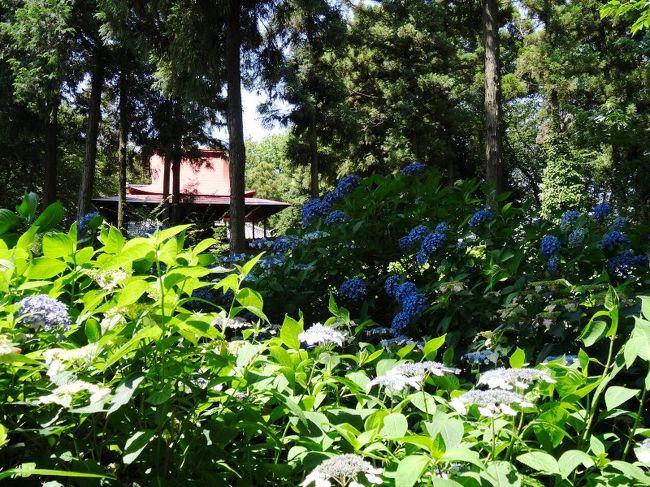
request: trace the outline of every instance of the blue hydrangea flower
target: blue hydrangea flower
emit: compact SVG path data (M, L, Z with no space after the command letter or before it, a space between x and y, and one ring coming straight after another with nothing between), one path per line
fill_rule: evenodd
M427 169L426 165L420 162L416 161L402 168L400 172L403 176L414 176L421 173Z
M58 300L42 294L24 298L18 302L19 307L18 312L18 321L35 329L43 328L47 331L52 331L58 328L62 328L65 332L69 329L70 321L67 306Z
M306 202L303 207L301 213L302 221L305 226L310 224L319 218L326 215L329 211L331 207L331 203L326 202L320 198L315 198Z
M489 209L482 209L474 213L469 222L469 226L473 228L485 222L493 220L494 216L493 212Z
M259 239L252 240L249 244L250 248L256 249L260 249L271 248L273 245L274 241L269 239L263 238Z
M398 302L402 303L407 296L412 293L417 291L416 285L412 282L406 281L397 288L394 295Z
M450 227L448 223L442 221L435 227L434 231L435 233L446 234L449 230Z
M413 227L407 235L399 239L398 243L400 248L404 252L406 252L412 248L415 243L421 241L426 235L430 230L427 226L423 225L418 225Z
M609 259L607 266L608 272L615 277L622 280L628 279L632 277L635 269L645 264L647 260L646 256L642 255L636 255L630 250L626 250L626 251Z
M462 238L459 238L455 246L456 250L465 250L467 246L467 245L466 241Z
M284 235L279 237L273 241L271 247L273 251L281 253L285 253L297 247L299 243L299 239L297 237L289 235Z
M267 270L276 267L282 266L285 262L285 255L265 255L258 261L259 265L262 269Z
M626 226L628 222L626 218L621 216L617 216L613 221L610 227L611 230L615 230L622 231Z
M391 324L391 328L394 334L398 334L411 323L411 316L403 311L396 314L393 319Z
M384 289L387 294L392 297L396 297L397 290L401 283L401 278L396 275L389 275L386 279L384 285Z
M569 234L568 239L568 243L569 247L573 248L577 248L582 246L584 242L587 233L585 229L579 228Z
M606 203L602 203L595 205L592 209L592 214L593 218L597 221L601 221L611 214L613 210L610 204Z
M330 206L342 200L356 188L361 180L359 176L355 174L351 174L343 177L339 180L335 188L331 191L324 195L322 199Z
M411 318L416 318L423 313L427 306L426 298L423 293L416 292L407 295L402 302L402 311L406 312Z
M576 210L567 210L563 215L560 222L560 227L563 232L567 231L576 220L581 216L581 212Z
M337 222L341 222L347 220L348 217L347 217L346 213L340 210L335 210L331 212L330 212L325 219L324 223L327 225L330 225Z
M558 255L552 255L548 260L546 266L546 267L548 271L551 275L557 275L559 272L559 267L560 259Z
M354 278L344 281L340 286L339 291L341 296L348 299L352 301L362 301L365 297L367 292L366 285L364 280L360 278Z
M77 222L77 232L79 236L84 236L88 233L90 224L93 219L101 216L97 211L93 212L87 213L80 218Z
M619 231L615 230L607 233L603 236L601 243L602 249L612 250L618 248L618 247L625 248L629 247L630 241L628 237L623 233Z
M421 245L421 249L426 255L430 255L437 251L444 243L447 236L443 233L434 232L425 237Z
M561 248L561 243L559 239L555 236L551 235L545 235L542 239L540 245L541 254L545 256L551 256L557 253Z

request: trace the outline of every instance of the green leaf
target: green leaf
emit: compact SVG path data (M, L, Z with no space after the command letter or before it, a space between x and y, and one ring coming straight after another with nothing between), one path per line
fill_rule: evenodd
M526 359L525 352L521 348L517 347L514 353L509 357L509 363L512 368L521 368L524 366Z
M640 391L637 389L631 389L619 386L610 386L605 393L605 402L608 412L620 405L624 403L633 397L637 395Z
M562 454L558 462L560 472L563 478L567 479L579 465L583 465L585 468L589 468L595 464L592 458L585 452L578 450L569 450Z
M97 320L93 319L87 319L84 326L86 335L89 341L90 342L94 342L98 341L101 337L101 329L100 325Z
M5 209L0 209L0 235L1 235L14 228L20 223L19 217L14 213L9 210Z
M126 442L124 450L123 462L128 465L135 461L154 436L154 431L140 431L131 436Z
M137 279L128 283L120 293L117 304L118 309L132 304L138 301L145 292L150 289L150 283L143 279Z
M635 326L628 341L624 344L624 356L626 365L628 368L632 366L637 357L638 357L647 362L650 361L650 322L637 318Z
M41 233L51 230L63 220L65 212L63 207L60 202L55 202L47 207L39 216L36 220L33 225L37 227Z
M39 257L32 260L32 261L26 272L27 279L34 279L38 280L43 279L49 279L63 272L66 268L66 264L59 260L47 257Z
M421 391L410 394L407 399L417 408L421 411L428 414L434 414L436 411L436 403L433 397L428 393L424 391Z
M252 270L257 263L263 255L263 253L260 253L248 261L242 266L237 266L239 270L241 275L241 279L245 278Z
M488 464L486 469L480 476L490 482L493 487L521 487L521 479L517 471L511 463L503 461L495 461Z
M517 457L518 461L526 465L536 471L544 474L553 475L561 475L558 463L553 456L544 452L528 452Z
M415 485L425 471L431 461L428 457L421 455L409 455L401 460L397 468L395 475L395 487L411 487Z
M170 384L166 382L161 390L154 392L147 397L146 401L153 405L159 405L164 403L169 400L172 394L172 388Z
M650 477L643 470L636 466L626 462L622 461L611 461L608 465L608 467L612 467L622 473L626 476L635 480L645 485L650 485Z
M607 324L603 321L597 320L591 320L587 325L579 337L587 347L591 346L595 343L602 337L605 332L607 328Z
M154 238L159 244L169 239L170 238L175 236L189 228L192 224L186 224L184 225L180 225L172 227L167 229L159 230L154 233Z
M111 406L106 414L110 414L116 411L121 407L127 404L130 400L138 386L144 379L145 375L141 373L134 373L126 379L117 387L114 398L111 403Z
M380 435L385 438L391 439L405 436L405 435L408 430L408 422L405 416L400 413L391 413L384 418L383 425L380 431Z
M72 240L65 234L57 232L51 232L43 235L42 247L44 256L52 258L65 258L71 256L74 251L74 245Z
M29 192L24 195L20 204L15 208L19 215L29 222L33 219L36 213L38 206L38 195L33 192Z
M36 463L25 463L17 467L6 470L0 471L0 480L8 478L23 477L21 478L29 477L33 475L46 476L51 476L83 478L113 478L106 475L81 472L68 471L49 469L44 469L36 468Z
M103 251L109 254L116 254L121 251L121 250L125 244L125 239L121 232L116 228L112 226L102 230L99 237L100 242L102 242L104 246Z
M297 321L287 315L285 315L284 321L280 331L280 340L288 347L296 350L300 349L300 342L297 336L304 331L302 320Z
M248 288L243 288L238 291L236 295L236 299L242 306L247 307L251 307L256 308L261 310L263 307L263 300L260 294L252 289Z
M424 355L427 360L433 360L435 357L439 348L445 344L446 334L441 336L427 341L422 351Z

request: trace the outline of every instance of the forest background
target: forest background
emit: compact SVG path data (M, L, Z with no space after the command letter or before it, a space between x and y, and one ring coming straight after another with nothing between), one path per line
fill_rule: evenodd
M4 170L0 207L12 208L27 190L42 193L44 204L59 199L80 216L90 210L90 196L124 193L125 183L146 180L148 157L154 149L164 152L172 173L181 156L194 154L199 147L222 147L229 152L235 172L230 178L241 186L245 166L246 186L258 190L258 195L299 204L330 186L337 177L350 172L387 174L416 159L442 172L449 183L462 178L486 178L518 201L529 200L546 215L569 209L586 209L605 200L636 221L647 222L650 216L650 180L645 176L650 153L650 37L645 2L601 2L593 0L454 1L392 0L351 4L318 0L247 1L163 0L154 2L110 0L0 0L0 164ZM486 46L497 51L499 172L496 179L486 171L486 85ZM267 122L287 126L287 133L244 144L241 128L241 85L268 97L259 110ZM490 47L486 12L497 13L498 42ZM296 221L297 211L286 211L273 222L280 231ZM218 127L227 128L229 140L215 139Z

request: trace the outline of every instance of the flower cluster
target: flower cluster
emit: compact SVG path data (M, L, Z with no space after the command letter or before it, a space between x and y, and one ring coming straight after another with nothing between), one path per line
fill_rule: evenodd
M350 300L357 302L361 301L365 298L367 290L366 285L364 280L360 278L353 278L345 281L340 285L339 292L341 296Z
M493 417L500 414L504 414L512 416L516 416L517 412L511 406L515 404L522 408L533 407L534 405L528 401L520 394L508 390L496 389L491 389L487 390L472 390L467 392L462 395L451 400L449 404L452 408L461 414L466 414L468 405L477 405L480 414L486 417Z
M96 218L101 218L101 215L97 211L93 212L87 213L77 220L77 232L80 237L86 236L91 228L90 223Z
M396 299L396 292L400 285L401 281L400 276L392 274L387 277L384 284L384 289L387 294L392 297Z
M636 255L630 250L623 251L624 252L609 259L607 266L608 272L612 275L621 280L629 279L633 276L635 268L642 266L648 261L645 255Z
M258 262L262 269L266 270L283 265L285 263L285 259L284 255L277 255L272 254L268 255L264 255Z
M273 251L281 253L285 253L295 248L299 245L300 241L298 237L290 235L283 235L274 240L271 247Z
M635 449L635 453L637 457L638 461L646 465L646 466L650 466L650 438L646 438L644 441L637 445Z
M148 219L143 221L137 222L128 222L127 227L127 235L132 238L137 237L146 237L154 233L155 231L165 229L165 225L156 220Z
M626 218L621 216L617 216L613 221L610 226L611 231L612 230L617 230L621 231L627 226L628 222Z
M331 204L324 201L320 198L313 198L305 203L301 211L301 217L302 221L305 226L310 224L319 218L326 215L331 208Z
M419 242L431 231L428 227L424 225L418 225L413 227L407 235L399 239L398 243L400 248L403 252L407 252L412 248L414 244Z
M20 348L15 347L5 335L0 335L0 356L12 354L21 352Z
M90 404L94 404L100 401L111 392L109 388L99 386L94 384L79 380L76 380L70 383L58 386L51 394L39 397L39 404L57 404L67 408L71 407L74 396L82 392L86 392L90 394Z
M560 222L560 228L562 232L566 232L577 219L581 216L581 212L576 210L567 210L563 215Z
M405 387L409 386L419 390L423 381L428 375L443 376L447 374L459 374L461 370L448 367L441 363L432 361L426 361L418 363L403 363L396 366L391 369L384 375L379 376L369 382L366 388L371 389L374 385L384 386L394 391L402 391Z
M357 480L358 474L363 474L369 483L378 485L383 483L382 479L378 476L383 472L383 469L374 467L360 456L353 454L342 454L331 458L318 465L304 480L300 486L305 487L313 483L317 487L331 487L332 483L329 481L334 481L336 485L354 487L363 487Z
M324 223L327 225L330 225L334 223L341 222L347 220L348 218L347 214L341 210L335 210L331 212L330 212L325 219Z
M355 174L350 174L341 178L334 189L323 196L323 201L327 202L330 206L340 201L352 192L358 185L362 178Z
M617 230L612 230L604 235L602 239L601 244L602 248L608 250L614 250L618 248L625 248L629 247L630 243L630 239L623 233Z
M62 328L65 332L69 329L70 319L66 305L59 301L41 293L40 295L30 296L19 301L18 318L21 323L36 329L43 327L46 331L52 331L58 328Z
M545 235L542 239L540 245L540 250L542 255L549 257L557 253L561 248L561 243L559 239L555 236L551 235Z
M498 368L482 373L476 385L484 385L491 389L496 389L511 390L515 388L526 390L534 381L539 380L549 383L553 383L557 382L549 375L548 371L531 368Z
M400 172L402 176L413 176L421 173L426 170L427 166L419 161L416 161L402 168Z
M99 353L99 345L92 343L76 349L49 348L43 354L45 364L48 368L46 373L48 377L53 378L66 370L66 365L71 363L80 362L88 365Z
M499 356L496 352L489 350L481 350L483 351L469 352L461 356L461 359L471 363L478 364L483 364L488 365L492 363L496 364Z
M298 335L298 339L302 342L310 346L317 345L337 344L342 347L345 339L345 335L332 327L325 326L320 323L315 323L308 329Z
M442 222L437 225L433 233L426 236L422 242L420 249L416 257L416 260L419 265L424 265L431 255L437 251L444 243L446 239L446 233L449 229L449 225L445 222Z
M257 239L253 240L249 243L249 247L255 249L269 249L273 247L274 241L266 238L260 238L262 239Z
M606 218L611 214L613 210L611 206L607 203L602 203L595 205L592 209L591 213L593 217L596 221L602 221Z
M310 232L303 235L303 240L310 241L316 240L319 239L324 238L330 235L329 233L322 231L317 231Z
M474 228L485 222L490 221L494 219L494 213L489 209L483 209L475 212L472 216L469 221L469 226Z
M582 246L584 242L587 232L584 228L578 228L570 233L568 237L568 244L570 248L577 248Z
M559 256L557 254L550 256L548 260L547 259L546 267L549 273L554 276L558 274L559 274L559 268L560 260Z
M391 326L394 334L398 334L406 327L412 323L423 313L427 306L426 298L424 294L418 291L414 283L408 281L398 285L396 280L391 276L384 286L388 293L397 300L401 306L401 311L394 316Z

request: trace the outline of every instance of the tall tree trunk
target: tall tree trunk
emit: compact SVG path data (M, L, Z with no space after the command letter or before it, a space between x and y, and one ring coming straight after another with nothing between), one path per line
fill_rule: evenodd
M48 103L47 110L47 118L45 126L45 148L44 181L44 205L47 206L55 202L57 198L57 177L58 155L58 112L60 104L60 98L58 94Z
M312 110L310 122L309 134L310 156L310 196L316 199L319 195L319 161L316 128L315 112Z
M84 162L80 187L77 212L79 218L88 213L91 203L95 176L97 147L97 141L101 116L101 98L104 81L104 66L103 61L96 56L91 79L91 88L85 142Z
M125 225L126 189L127 179L127 155L128 133L128 85L127 74L123 64L120 72L119 83L119 135L118 158L119 173L118 180L118 207L117 224L118 228L123 229Z
M490 198L492 204L496 204L496 196L505 190L505 173L502 160L502 116L500 68L498 31L499 27L498 18L498 0L483 0L483 38L485 49L485 98L484 102L485 114L485 136L486 180L493 185L494 190Z
M172 173L172 197L171 218L171 222L174 226L179 223L180 185L180 175L182 155L179 142L173 149L171 165Z
M240 24L241 10L240 0L231 0L227 14L226 35L226 62L227 84L227 116L229 139L230 204L230 253L240 253L246 250L245 227L245 164L246 160L243 131L241 92L241 67L240 60L241 38L241 28Z

